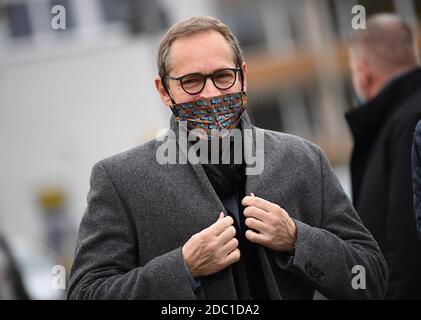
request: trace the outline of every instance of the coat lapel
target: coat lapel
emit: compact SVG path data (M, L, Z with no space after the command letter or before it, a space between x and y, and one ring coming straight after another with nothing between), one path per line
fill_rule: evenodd
M226 268L225 270L209 276L202 278L202 284L197 295L204 299L219 300L219 299L228 300L236 300L237 296L235 286L234 279L231 268ZM204 212L203 217L207 220L207 225L210 225L217 221L220 212L222 211L226 215L227 213L222 203L213 188L201 164L193 164L187 161L187 166L193 170L204 191L203 195L205 203L197 204L203 208ZM188 151L191 147L191 143L187 141L187 150L180 146L184 141L180 143L180 139L187 139L187 132L183 132L183 128L178 125L178 123L173 116L171 116L170 125L170 130L175 133L178 147L186 158L188 160ZM220 291L222 287L224 290ZM184 135L184 137L179 136Z
M216 222L219 215L219 212L224 211L222 212L227 213L222 203L218 197L211 184L201 164L193 164L188 161L188 166L190 166L196 175L200 183L203 187L205 191L205 197L211 202L215 204L213 209L217 209L214 211L218 212L214 217ZM187 150L180 146L180 139L184 138L179 136L182 135L187 139L187 132L184 132L182 127L180 128L177 121L175 120L174 116L171 116L170 124L170 128L176 135L178 147L186 158L188 159L188 152L191 146L191 142L187 142Z
M276 279L275 279L266 249L262 246L257 246L258 254L267 288L271 299L278 300L282 299L281 293L279 292ZM250 154L256 154L257 147L256 146L256 135L260 134L264 134L264 130L259 128L254 127L251 123L249 118L247 114L242 119L243 128L245 129L252 130L252 135L253 137L251 145L246 143L244 145L244 152ZM259 195L259 182L260 175L247 175L246 178L245 194L249 195L252 193ZM264 158L260 160L264 161L264 164L271 163L272 159L270 157L271 153L266 152L268 146L265 144L264 153ZM248 163L246 166L252 168L252 164Z

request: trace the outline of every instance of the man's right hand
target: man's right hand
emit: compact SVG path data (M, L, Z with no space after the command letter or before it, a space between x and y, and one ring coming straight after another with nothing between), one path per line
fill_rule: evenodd
M240 260L240 252L238 248L238 241L235 237L236 231L233 225L234 221L230 216L224 217L222 211L217 221L209 227L192 236L185 244L182 248L182 254L189 270L194 277L198 277L210 275L224 269L230 265Z

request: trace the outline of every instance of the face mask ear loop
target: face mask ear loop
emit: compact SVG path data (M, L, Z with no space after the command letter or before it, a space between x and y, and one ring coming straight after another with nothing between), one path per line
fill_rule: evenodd
M244 92L244 76L243 71L240 65L240 69L241 83L241 91Z
M167 82L165 78L162 80L163 86L163 87L165 91L171 100L171 101L173 104L174 106L176 103L172 97L167 86Z

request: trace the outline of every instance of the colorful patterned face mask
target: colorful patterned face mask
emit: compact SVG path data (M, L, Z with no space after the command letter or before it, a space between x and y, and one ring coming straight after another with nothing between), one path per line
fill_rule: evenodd
M236 92L238 93L229 94L213 97L195 100L187 103L175 104L172 107L172 111L177 121L186 121L188 131L196 129L201 129L205 131L209 140L212 140L215 131L210 130L215 129L220 130L225 129L230 130L236 127L240 120L241 116L247 105L247 97L245 92Z

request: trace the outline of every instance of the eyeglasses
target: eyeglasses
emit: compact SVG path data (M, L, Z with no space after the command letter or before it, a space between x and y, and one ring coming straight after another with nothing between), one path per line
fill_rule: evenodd
M193 95L200 93L204 89L207 79L211 78L213 83L215 87L221 90L226 90L230 88L235 84L236 80L237 72L242 70L239 68L224 68L218 70L211 74L206 75L199 73L193 73L185 75L175 78L167 76L168 79L177 80L179 81L181 86L186 93Z

